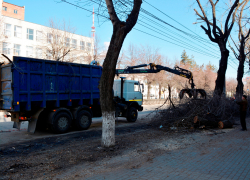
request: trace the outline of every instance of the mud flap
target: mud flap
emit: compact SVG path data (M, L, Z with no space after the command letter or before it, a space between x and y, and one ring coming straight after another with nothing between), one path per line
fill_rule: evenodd
M37 123L38 117L43 110L44 109L41 109L39 110L32 116L30 122L29 120L28 128L28 132L33 133L35 133Z
M14 122L13 127L14 128L18 129L19 131L21 127L21 122Z
M37 119L33 119L29 121L28 128L28 132L32 133L36 133L35 132L37 121Z

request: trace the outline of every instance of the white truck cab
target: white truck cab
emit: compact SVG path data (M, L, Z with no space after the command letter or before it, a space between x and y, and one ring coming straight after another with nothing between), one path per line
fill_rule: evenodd
M125 78L121 77L121 80L114 80L113 88L114 94L114 100L116 104L116 116L126 117L129 122L135 122L137 118L138 114L138 111L142 111L143 109L142 105L143 101L143 85L137 81L133 80L125 80ZM142 89L141 86L141 85L142 85Z
M140 105L142 105L143 97L142 91L139 82L134 80L124 80L123 87L123 97L125 100L126 101L135 101ZM113 91L114 89L114 96L117 96L121 98L121 80L114 80Z

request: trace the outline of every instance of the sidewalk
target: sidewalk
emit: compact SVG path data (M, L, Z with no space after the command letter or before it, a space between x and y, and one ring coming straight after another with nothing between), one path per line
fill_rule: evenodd
M154 157L151 161L137 166L117 169L113 164L114 170L107 161L97 166L76 168L79 169L67 174L74 179L82 179L97 180L104 179L113 180L117 179L121 180L134 179L168 179L202 180L215 180L219 179L223 180L234 179L250 179L250 130L246 131L240 131L241 126L237 125L235 129L210 131L210 133L206 133L192 137L194 141L184 148L174 150L170 151L166 151L161 155ZM84 176L84 168L92 169L92 176ZM116 162L116 166L120 166L119 162ZM127 158L127 161L131 161L131 158ZM246 120L249 122L249 118ZM249 123L248 126L250 128Z

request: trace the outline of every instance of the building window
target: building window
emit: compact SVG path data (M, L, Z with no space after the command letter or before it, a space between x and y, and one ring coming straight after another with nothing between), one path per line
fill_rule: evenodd
M33 40L34 34L34 30L32 29L27 28L27 39L32 40Z
M50 33L48 33L47 36L47 43L52 43L53 41L53 35Z
M20 38L22 37L22 27L20 26L14 26L14 36Z
M75 50L77 47L77 40L76 39L72 39L72 46Z
M4 42L3 43L3 54L10 55L10 43Z
M11 35L11 24L4 24L4 32L5 36L6 36L10 37Z
M42 49L40 48L36 48L36 58L38 58L42 59Z
M46 57L47 59L51 60L52 58L52 54L50 50L47 50Z
M31 46L26 46L26 56L28 57L32 57L33 55L33 47Z
M91 51L91 43L87 43L87 51Z
M58 44L60 43L60 36L59 35L55 35L55 43Z
M15 44L14 45L14 54L13 52L14 56L20 56L21 54L21 45Z
M65 38L65 45L66 47L70 47L70 38Z
M85 42L84 41L80 41L80 48L81 50L85 50Z
M7 7L3 6L2 10L3 9L5 11L7 11Z
M42 41L42 35L43 37L42 31L36 31L36 40L40 42Z
M17 14L19 12L16 10L14 10L14 13Z

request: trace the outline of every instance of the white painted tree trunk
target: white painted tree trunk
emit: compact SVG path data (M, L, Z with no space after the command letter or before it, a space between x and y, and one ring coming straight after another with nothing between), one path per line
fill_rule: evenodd
M102 112L102 121L103 119L102 126L102 146L105 147L110 147L115 145L115 111L111 111L113 112Z

